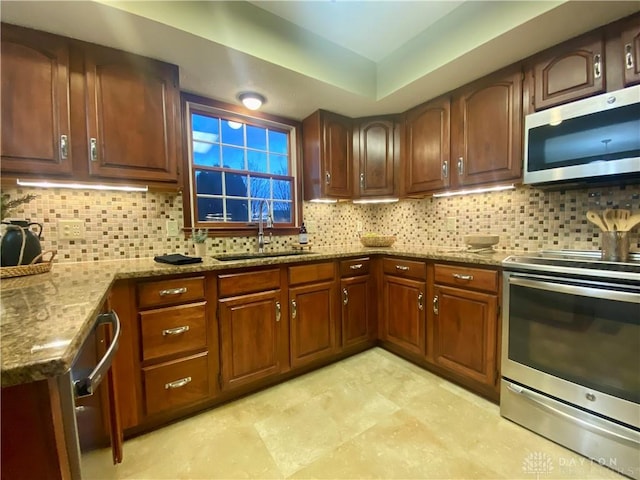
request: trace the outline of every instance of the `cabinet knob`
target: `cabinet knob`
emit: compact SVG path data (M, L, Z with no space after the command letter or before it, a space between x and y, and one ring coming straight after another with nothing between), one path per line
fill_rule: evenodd
M439 300L437 294L433 299L433 313L437 315L438 315L439 311L438 300Z
M601 55L597 53L594 57L594 67L593 65L594 71L594 78L598 80L601 76Z
M632 45L629 43L625 45L625 68L628 70L633 69L634 65L633 52Z
M342 292L343 294L343 305L347 305L349 300L348 295L348 290L345 288L344 287Z

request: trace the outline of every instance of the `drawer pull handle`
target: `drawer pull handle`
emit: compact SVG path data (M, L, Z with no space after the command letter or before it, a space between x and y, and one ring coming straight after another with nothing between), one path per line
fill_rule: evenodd
M343 305L348 305L349 300L348 296L348 292L347 288L343 288Z
M180 388L185 386L192 381L192 377L188 376L190 377L185 377L181 379L171 382L165 384L165 389L175 389Z
M439 311L438 301L438 297L436 294L433 299L433 311L435 315L438 315Z
M280 322L281 318L281 305L279 301L276 301L275 303L276 315L276 322Z
M350 265L350 269L355 270L361 269L363 266L363 264L359 263L361 264L358 264Z
M182 294L187 292L187 288L185 287L180 287L178 288L160 290L159 295L162 296L177 295Z
M411 267L400 265L396 265L395 268L400 271L408 271L410 268Z
M181 327L177 327L163 330L162 333L163 336L167 336L178 335L186 332L190 330L190 326L179 326Z
M418 307L420 311L424 310L424 301L423 303L424 296L422 292L420 292L418 296Z
M474 275L461 274L456 273L452 274L452 276L457 279L467 281L472 281L474 277L472 276Z

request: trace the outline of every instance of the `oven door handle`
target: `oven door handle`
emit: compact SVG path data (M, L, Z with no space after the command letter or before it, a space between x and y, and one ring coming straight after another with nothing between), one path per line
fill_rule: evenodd
M632 447L637 448L640 446L640 441L588 422L552 406L544 402L544 397L523 387L511 383L507 383L507 389L511 392L518 395L537 406L569 421L578 423L587 429L593 432L604 436L619 442L623 442L631 445Z
M107 350L91 373L85 378L74 381L74 391L76 398L79 398L92 395L99 384L110 367L114 356L118 348L121 331L121 326L119 318L115 311L109 311L111 312L99 314L96 321L96 327L106 323L111 323L113 327L114 331L112 340Z
M587 286L566 284L536 280L532 280L528 278L512 275L509 279L509 284L514 285L566 294L626 302L629 303L640 303L640 295L634 293Z

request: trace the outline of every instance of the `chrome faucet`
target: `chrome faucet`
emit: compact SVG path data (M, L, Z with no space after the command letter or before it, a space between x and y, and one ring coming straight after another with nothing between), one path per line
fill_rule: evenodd
M270 241L266 242L264 238L263 215L263 208L266 204L267 210L267 228L272 228L273 224L271 213L270 205L267 200L261 200L259 204L259 212L258 235L258 252L263 254L265 243L270 243Z

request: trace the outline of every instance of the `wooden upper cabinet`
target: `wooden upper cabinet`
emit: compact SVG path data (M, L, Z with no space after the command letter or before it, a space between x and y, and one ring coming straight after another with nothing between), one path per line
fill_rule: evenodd
M443 189L449 186L450 172L450 102L449 97L442 97L409 110L406 114L404 124L404 136L405 147L401 162L403 166L403 194L408 195L426 193Z
M453 163L450 167L451 186L465 186L520 179L522 170L522 91L523 75L520 69L503 71L467 85L454 94L451 117L451 144Z
M621 41L623 50L624 70L624 85L628 86L640 83L640 16L636 16L621 33Z
M392 119L362 119L354 133L354 140L357 144L357 164L355 184L359 197L393 195L395 191L395 175L396 137L396 122Z
M339 198L350 199L353 194L353 128L351 119L326 111L318 110L303 121L304 177L304 200L309 200L321 198Z
M3 172L63 175L70 173L72 169L70 144L69 63L69 47L65 40L56 36L10 25L2 24L0 66L1 78L2 126L0 149Z
M605 90L605 51L603 34L599 31L597 34L586 37L581 37L576 41L570 41L550 50L535 62L533 69L534 82L533 107L538 110L565 103L606 91Z
M180 112L178 78L178 67L112 49L89 45L84 48L87 97L87 143L90 175L94 176L152 181L176 181L180 143L179 136Z

